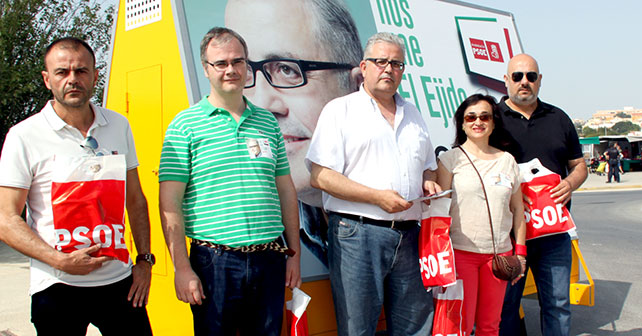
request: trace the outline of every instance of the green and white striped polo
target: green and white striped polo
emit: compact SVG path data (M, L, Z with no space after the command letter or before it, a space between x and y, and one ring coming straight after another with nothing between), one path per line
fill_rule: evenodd
M274 177L290 174L283 138L276 119L269 111L255 106L246 99L246 108L237 124L228 111L213 107L206 97L197 104L179 113L170 124L166 132L160 162L159 181L177 181L186 183L183 205L186 236L234 247L270 242L277 238L283 231L280 203Z

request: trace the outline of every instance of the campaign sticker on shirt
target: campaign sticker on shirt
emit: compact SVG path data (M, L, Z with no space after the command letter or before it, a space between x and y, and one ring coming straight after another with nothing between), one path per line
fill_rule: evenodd
M268 138L247 138L246 143L249 155L251 159L260 158L271 158L273 157L270 144Z
M497 186L501 186L509 188L512 188L512 184L513 184L512 180L506 174L499 172L501 173L494 174L490 176L490 178L492 185Z

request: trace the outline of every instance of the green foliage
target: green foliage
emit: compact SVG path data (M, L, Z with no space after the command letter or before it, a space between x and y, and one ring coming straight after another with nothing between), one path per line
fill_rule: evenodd
M590 137L606 135L613 135L612 131L609 129L602 128L594 129L587 126L585 126L580 133L580 136L585 137Z
M628 118L630 119L631 117L632 116L624 112L618 112L616 115L616 117L623 118Z
M100 104L105 80L106 56L110 46L110 36L114 13L113 5L105 8L93 1L80 0L0 0L0 141L4 141L5 134L11 126L40 110L52 96L43 83L41 72L44 68L43 54L47 44L60 37L73 36L86 40L94 49L97 57L96 67L100 72L94 102Z
M632 131L640 131L640 126L633 123L629 121L623 121L615 123L611 129L618 135L623 135L627 134Z
M625 135L632 131L640 131L641 127L629 121L623 121L615 124L610 128L601 127L597 129L594 129L587 126L582 128L581 132L579 132L581 137L590 137L608 135Z

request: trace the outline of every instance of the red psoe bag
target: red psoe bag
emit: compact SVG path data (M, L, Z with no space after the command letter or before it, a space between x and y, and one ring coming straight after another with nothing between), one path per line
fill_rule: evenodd
M293 288L292 300L286 302L286 318L288 325L289 336L309 336L306 309L311 299L312 298L298 288Z
M126 165L124 155L107 155L103 156L79 157L55 157L54 162L54 169L52 177L51 196L54 230L57 242L54 247L60 251L68 253L97 244L103 246L92 257L109 256L117 259L124 263L129 263L129 254L125 241L125 193Z
M539 160L536 158L528 162L519 164L520 173L522 180L521 186L523 194L529 197L531 201L531 205L525 208L526 234L526 240L570 231L576 227L567 208L561 204L556 204L551 197L550 190L556 186L561 182L561 176L544 167Z
M463 302L463 280L459 279L455 284L447 288L443 288L433 291L434 298L433 299L435 306L434 310L433 331L432 336L466 336L465 327L465 318Z
M456 277L454 266L454 256L453 249L449 233L451 222L451 218L449 214L451 199L449 198L432 199L429 209L423 213L419 238L419 258L422 280L425 288L437 286L449 286L455 283Z

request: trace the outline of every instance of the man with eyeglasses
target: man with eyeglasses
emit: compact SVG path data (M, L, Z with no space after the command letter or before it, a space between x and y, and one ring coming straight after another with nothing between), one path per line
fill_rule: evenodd
M272 113L256 106L242 95L248 73L248 48L241 36L228 28L214 27L203 37L200 47L203 70L210 83L210 94L195 105L177 114L166 131L159 169L161 222L175 270L175 288L178 299L192 305L195 335L252 335L280 335L285 289L300 286L300 258L299 227L295 188L291 178L283 138L276 119ZM192 241L188 258L185 235ZM287 243L287 249L280 238L283 232Z
M574 125L564 111L538 99L542 76L537 63L533 57L525 54L515 55L509 62L507 74L503 77L509 94L498 104L504 126L514 143L514 148L510 151L518 163L525 163L537 157L546 168L560 175L562 179L559 185L551 189L551 195L556 203L564 204L570 209L571 192L578 188L587 177L587 169ZM526 242L528 256L527 265L532 271L537 288L541 311L541 327L543 335L570 335L570 304L569 293L572 252L571 240L568 233L554 235L533 239ZM508 285L503 307L500 328L500 335L512 336L520 334L521 328L519 309L526 278L524 277L514 285Z
M361 81L361 76L358 65L362 58L362 49L355 24L344 4L337 0L229 0L224 14L226 26L239 32L246 40L250 48L249 56L251 68L246 85L245 95L254 103L274 113L285 139L285 146L291 167L291 172L298 196L302 243L327 267L327 221L322 209L321 192L309 186L309 174L303 162L319 115L324 105L332 99L356 91Z
M89 324L95 325L103 335L152 335L146 310L154 256L150 252L150 235L147 202L142 192L137 171L138 164L131 129L126 118L117 113L90 103L98 73L93 50L84 40L67 37L52 42L45 51L43 81L54 96L39 113L12 127L6 137L0 160L0 240L31 258L31 320L39 335L85 335ZM138 256L133 266L125 245L124 230L124 206L127 212ZM20 216L26 204L26 221ZM107 181L115 176L123 176L117 181ZM61 178L73 173L67 180Z
M424 289L419 271L418 254L418 222L421 218L421 203L412 201L422 196L442 191L435 181L436 160L425 122L415 106L407 102L396 92L403 75L405 50L403 40L394 34L380 32L368 39L360 66L364 81L359 91L333 100L325 106L320 116L306 159L311 175L311 185L323 191L324 208L329 214L329 270L339 335L374 335L381 310L384 306L388 335L428 335L432 325L432 295Z

